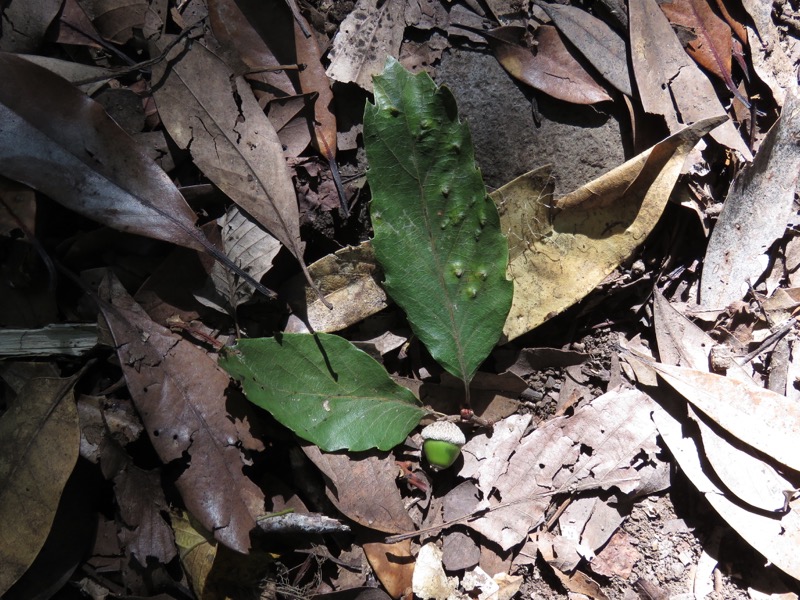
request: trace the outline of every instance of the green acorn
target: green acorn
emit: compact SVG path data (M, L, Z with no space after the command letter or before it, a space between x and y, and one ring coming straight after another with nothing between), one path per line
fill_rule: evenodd
M436 470L448 468L456 461L466 440L464 435L460 428L450 421L437 421L425 427L420 434L424 438L423 452L429 464Z

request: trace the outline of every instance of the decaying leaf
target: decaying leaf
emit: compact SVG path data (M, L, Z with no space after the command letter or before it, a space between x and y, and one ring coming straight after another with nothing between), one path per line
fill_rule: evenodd
M280 11L281 6L272 6L268 9L264 7L264 3L240 2L233 0L208 0L209 21L215 36L223 47L233 49L248 70L248 79L257 83L270 99L278 98L294 95L297 91L286 70L276 69L281 63L255 26L273 26L268 37L275 41L291 26L291 15L286 11ZM270 17L262 20L258 15Z
M375 254L384 271L386 292L403 308L413 329L434 358L449 372L468 384L497 341L511 301L512 285L504 273L508 260L508 245L500 230L498 212L488 195L476 164L468 127L458 119L454 97L446 87L438 88L426 73L412 75L393 59L388 60L383 74L374 80L375 104L367 104L364 119L365 148L370 166L368 176L373 197L371 208Z
M257 280L261 279L272 266L273 261L281 247L279 241L265 231L236 206L232 205L220 221L223 250L234 263ZM226 314L234 314L236 308L253 297L255 290L252 285L218 263L212 265L209 289L194 295L200 303Z
M556 98L578 104L590 104L611 100L610 96L592 77L569 52L555 27L543 25L536 30L534 37L536 44L535 53L518 43L524 30L514 27L502 27L485 33L500 64L515 78Z
M77 462L80 440L79 426L73 391L76 379L33 378L22 387L13 405L0 418L0 554L0 595L4 595L32 564L48 537L64 487Z
M377 0L359 0L356 6L341 24L339 30L334 38L329 55L331 61L326 73L331 79L344 83L353 82L371 92L373 88L372 77L382 72L387 56L399 56L406 23L404 16L405 2L385 2L381 3Z
M747 293L749 283L754 283L764 271L767 253L774 242L782 236L794 211L793 206L800 170L800 150L796 142L800 134L800 93L796 88L787 93L782 115L765 137L753 163L746 166L733 182L719 218L710 238L703 265L699 298L703 307L720 309L741 298Z
M763 388L752 382L740 382L727 377L687 368L650 362L651 367L672 387L692 404L724 429L743 442L771 457L778 462L800 471L800 457L796 451L798 435L800 435L800 407L784 396Z
M95 27L104 38L119 44L123 44L131 39L134 33L134 29L142 29L150 3L145 0L79 0L80 4Z
M188 459L188 464L175 483L188 510L219 541L237 551L246 553L250 547L250 532L255 526L255 518L264 512L264 493L242 473L243 457L236 443L245 433L229 415L226 406L226 391L231 380L205 351L151 321L118 282L110 281L100 291L110 304L102 304L101 308L114 338L128 388L155 450L165 464Z
M686 51L697 63L723 80L728 88L746 107L750 106L749 101L741 94L732 80L731 71L731 61L733 40L730 26L713 11L707 0L678 0L661 4L661 8L672 24L687 28L695 37L686 45Z
M210 244L194 226L195 216L169 178L104 111L101 105L87 97L63 79L43 68L10 54L0 54L0 77L5 83L0 89L0 119L4 125L0 132L0 173L31 186L79 213L116 229L167 241L198 250L205 250Z
M579 7L562 4L541 3L539 4L566 38L572 43L609 83L628 96L632 96L631 83L628 68L628 59L625 41L604 22Z
M388 592L391 598L400 598L404 592L411 587L414 568L414 557L411 550L411 540L406 540L393 544L386 544L378 542L363 543L363 549L369 563L381 583ZM381 593L374 596L370 595L358 596L354 600L388 600L385 594L374 588L369 589Z
M509 273L515 284L513 304L504 328L505 337L510 340L527 332L578 301L594 288L641 244L659 219L687 156L701 136L720 123L725 117L701 121L670 137L626 163L552 204L543 195L539 177L522 176L492 193L496 202L530 207L527 231L523 231L525 249L509 263ZM519 225L513 222L513 213L508 212L501 223L502 231L518 231Z
M388 304L386 293L381 286L382 272L375 259L371 243L364 242L358 246L344 248L309 265L309 273L323 296L333 307L333 311L323 305L318 296L307 286L305 281L298 278L289 283L292 296L304 297L306 306L295 309L305 317L317 332L330 332L342 330L385 308ZM295 317L291 317L286 332L301 332L308 331L305 323Z
M2 35L0 35L0 52L32 52L37 50L43 42L48 29L56 18L62 6L62 0L44 0L37 2L5 2L0 10L0 16L3 20Z
M372 529L389 533L402 533L414 530L414 524L408 513L396 483L397 470L392 460L386 460L386 456L369 455L361 457L349 456L343 453L325 453L315 446L305 445L303 449L305 453L323 473L327 479L326 495L344 515L363 526Z
M467 522L469 526L506 549L522 542L533 528L541 523L552 495L569 490L617 488L623 494L629 494L646 485L652 471L657 468L655 429L648 424L653 403L647 395L634 390L607 393L575 411L574 416L553 418L515 444L494 445L490 461L502 461L501 448L508 452L506 469L495 470L493 475L477 479L484 498L480 507L490 509L485 515ZM486 435L477 435L462 448L462 454L483 455L482 446L492 443ZM503 420L494 426L495 434L499 436L505 424ZM589 454L581 453L581 446L593 449ZM643 462L639 462L642 452L649 458Z
M710 81L687 55L667 19L655 0L630 0L629 7L632 64L643 107L647 113L664 115L669 131L674 133L683 125L690 125L705 119L726 114ZM752 159L752 155L731 120L727 119L710 134L718 142L741 153L746 160Z

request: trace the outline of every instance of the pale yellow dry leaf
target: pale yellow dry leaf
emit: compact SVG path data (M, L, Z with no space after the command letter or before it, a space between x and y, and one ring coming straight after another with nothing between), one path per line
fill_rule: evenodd
M524 240L525 247L510 262L508 271L515 284L514 299L504 330L507 341L520 336L577 302L592 290L642 243L658 221L689 152L701 137L723 121L725 116L699 121L664 140L657 145L551 205L541 186L542 173L536 171L518 178L493 193L494 201L524 207L530 217L520 235L518 227L512 230ZM510 210L506 219L514 219Z

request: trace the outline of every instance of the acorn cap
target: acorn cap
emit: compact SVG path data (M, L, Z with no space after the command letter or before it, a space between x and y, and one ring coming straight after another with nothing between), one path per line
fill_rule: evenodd
M460 428L452 422L446 421L437 421L427 426L421 431L421 435L424 440L433 440L449 442L458 446L463 446L466 442L464 434Z

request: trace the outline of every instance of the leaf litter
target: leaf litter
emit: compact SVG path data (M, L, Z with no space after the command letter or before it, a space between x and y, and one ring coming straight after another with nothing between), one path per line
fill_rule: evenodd
M96 266L116 272L101 288L105 333L80 379L81 393L58 406L77 405L80 433L64 456L80 453L112 486L85 567L63 580L145 596L161 590L175 598L190 587L198 597L228 597L260 586L266 597L431 597L681 597L797 597L794 404L797 363L794 334L796 170L777 165L789 157L798 45L791 28L793 9L742 2L749 19L728 2L631 2L629 14L567 5L521 8L515 3L372 2L312 4L275 10L268 36L249 2L187 2L134 2L116 8L87 1L61 20L56 44L104 48L105 56L59 52L50 67L95 94L107 82L138 100L153 147L142 151L87 95L11 54L0 55L13 94L4 96L0 172L39 190L21 204L14 188L1 187L3 328L95 320L99 312L64 272L75 271L88 283ZM431 357L382 286L385 276L370 247L366 203L351 195L366 166L350 124L347 150L338 149L337 123L357 122L373 80L391 54L415 71L436 72L442 52L467 46L483 55L504 48L498 57L533 99L549 93L561 103L593 101L595 114L622 122L626 164L603 164L608 175L555 198L552 171L537 170L493 192L510 250L514 300L502 343L477 360L471 408L459 421L469 440L453 470L428 471L414 426L420 417L458 419L462 389ZM310 326L319 331L337 331L372 352L385 382L416 414L375 452L326 451L299 443L287 428L245 403L212 352L237 337L287 339ZM4 564L18 564L0 592L27 598L40 560L50 556L49 517L20 519L37 529L23 544L3 543ZM81 349L72 356L53 356L48 380L21 355L0 366L11 403L0 416L6 431L29 386L74 374L90 357ZM57 10L5 6L2 51L40 53ZM269 385L275 407L290 406L290 394L323 390L315 415L326 420L337 392L308 382L310 352L298 362L258 366L288 371ZM231 265L273 288L296 310L263 303ZM342 167L343 186L317 187L309 161ZM338 387L352 349L330 352L335 367L317 366ZM51 500L77 498L54 462ZM151 63L131 64L139 49L138 30L152 43ZM358 418L382 437L381 417L345 410L341 415ZM484 120L469 97L460 113L475 129ZM648 352L646 339L657 340L657 358L633 359L626 347ZM196 302L216 281L216 314ZM50 204L46 197L118 231L111 231ZM729 287L711 303L709 281L715 277ZM197 250L224 258L226 269L194 256ZM229 226L216 245L215 221L228 214ZM177 550L185 578L165 567ZM172 81L177 73L190 94L180 101ZM534 106L535 119L550 119L547 101ZM561 77L581 86L550 85L555 65ZM494 130L510 149L517 132ZM771 197L762 227L752 216ZM317 195L298 210L297 190ZM277 240L309 271L284 259ZM180 33L170 55L163 32ZM413 267L421 260L416 246L403 259ZM720 215L707 248L703 229ZM181 244L167 259L164 245L146 238ZM36 220L16 214L24 206L36 206ZM549 148L529 149L545 166ZM354 215L337 214L341 194ZM472 94L487 98L496 92L478 85ZM391 378L417 392L426 408ZM68 76L67 66L96 69ZM36 296L59 310L38 309ZM687 215L670 198L697 210ZM0 509L14 509L7 492Z

